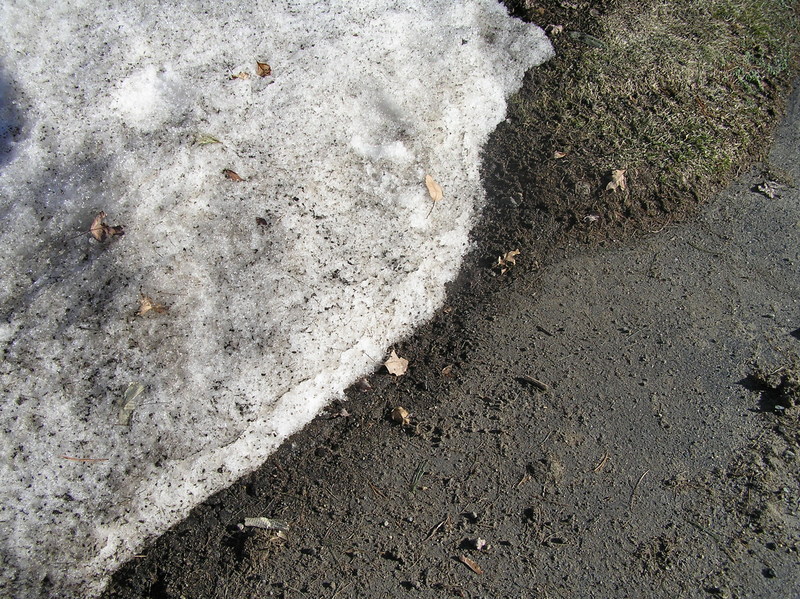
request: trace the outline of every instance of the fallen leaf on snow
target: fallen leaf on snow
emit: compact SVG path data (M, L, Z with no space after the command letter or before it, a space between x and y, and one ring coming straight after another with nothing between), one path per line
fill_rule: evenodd
M120 225L112 226L107 225L104 221L107 215L104 211L100 211L92 222L89 231L92 236L99 242L102 242L112 237L124 235L124 227Z
M246 72L242 71L237 74L231 75L231 80L235 79L246 80L250 78L250 74Z
M611 178L610 182L606 185L606 190L614 191L615 192L618 190L625 191L627 188L627 183L625 175L626 170L622 169L618 169L611 172Z
M392 421L398 424L405 425L410 424L410 414L404 407L398 406L393 409L391 413L391 417Z
M209 134L200 133L196 135L195 139L195 143L199 145L221 144L221 141L215 137Z
M428 190L429 194L431 198L434 203L441 201L443 198L443 191L441 187L430 175L425 175L425 184Z
M269 64L261 62L256 62L257 68L256 72L259 77L266 77L271 75L271 68Z
M168 308L164 304L156 303L149 296L142 294L140 297L140 307L137 313L138 315L142 316L152 311L157 314L161 314L167 312Z
M245 180L234 171L230 169L224 169L222 172L226 178L232 181L237 182L241 182Z
M138 398L144 390L144 386L140 383L136 382L131 382L126 389L118 417L118 423L124 426L128 426L133 412L138 405Z
M399 357L394 350L384 364L389 373L398 376L404 375L408 369L409 361L406 359Z

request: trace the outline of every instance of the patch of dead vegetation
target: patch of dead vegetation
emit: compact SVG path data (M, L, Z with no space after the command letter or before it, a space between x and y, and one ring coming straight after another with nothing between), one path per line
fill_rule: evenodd
M692 215L697 206L761 156L798 70L800 20L796 3L749 0L711 0L701 3L683 0L673 2L618 0L579 2L505 0L511 13L546 28L556 49L557 57L529 74L524 89L511 100L507 123L498 130L504 152L501 157L488 150L484 173L490 198L499 203L486 229L475 234L480 241L489 243L494 254L503 246L525 245L549 220L556 230L575 232L585 241L596 243L639 231L654 231ZM626 187L614 186L610 173L625 171ZM491 231L508 224L502 243ZM505 198L492 198L494 190L506 188Z

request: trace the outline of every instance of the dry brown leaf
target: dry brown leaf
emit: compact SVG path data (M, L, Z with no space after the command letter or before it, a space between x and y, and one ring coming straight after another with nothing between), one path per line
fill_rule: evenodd
M392 421L405 426L410 424L410 413L404 408L400 406L396 406L392 411L391 416Z
M512 267L516 265L515 257L521 253L519 249L510 251L503 255L498 257L498 261L496 267L500 269L501 274L503 274L509 270Z
M447 377L452 377L453 375L454 364L449 364L443 368L441 372L442 376Z
M459 557L459 561L463 563L475 573L481 576L484 572L480 566L473 560L463 555Z
M398 376L404 375L408 369L409 361L406 359L399 357L394 350L384 364L389 373Z
M610 182L606 185L606 190L614 191L615 192L618 190L625 191L627 188L627 184L625 174L627 170L621 169L611 171L611 178Z
M364 392L368 392L374 389L370 382L365 376L357 381L356 386L359 391Z
M250 78L250 74L246 72L242 71L244 72L240 72L237 74L231 75L231 80L235 79L246 80Z
M266 77L271 75L271 68L269 64L261 62L256 62L257 68L256 72L259 77Z
M553 36L563 33L564 27L563 25L550 24L545 27L545 32L550 35Z
M98 242L102 242L112 237L124 235L124 227L120 225L112 226L107 225L104 221L107 215L104 211L100 211L92 222L89 232Z
M555 151L553 155L555 159L561 159L567 156L567 153L558 151Z
M430 175L425 175L425 184L428 190L430 196L434 204L439 201L443 200L443 191L441 187Z
M225 169L221 172L223 172L224 176L230 180L236 182L241 182L245 180L242 177L232 170L230 169Z
M156 303L149 296L142 294L140 297L140 307L137 313L138 315L142 316L152 311L157 314L167 313L168 309L164 304Z

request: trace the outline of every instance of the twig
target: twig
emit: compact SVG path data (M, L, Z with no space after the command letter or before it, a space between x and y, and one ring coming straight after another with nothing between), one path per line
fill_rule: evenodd
M433 527L428 535L423 542L430 540L441 528L443 526L450 521L449 513L446 518Z
M386 495L381 492L375 485L368 481L368 484L375 494L379 496L384 499L387 499Z
M687 522L698 530L708 535L715 540L722 551L733 561L735 561L735 556L730 552L728 548L716 534L690 519L686 519Z
M633 510L633 506L635 494L640 484L646 475L650 470L645 470L638 480L633 489L631 495L629 505L629 509Z
M549 386L541 381L535 378L528 375L522 375L517 378L523 382L527 383L531 385L537 389L543 392L547 392L549 390Z
M610 455L607 450L593 470L595 473L599 473L606 465L610 457Z
M60 458L78 462L98 462L109 461L109 458L98 458L100 459L92 458L80 458L63 455Z
M354 581L350 581L350 582L342 586L338 589L336 591L331 597L331 599L335 599L339 594L343 592L347 589L354 584Z

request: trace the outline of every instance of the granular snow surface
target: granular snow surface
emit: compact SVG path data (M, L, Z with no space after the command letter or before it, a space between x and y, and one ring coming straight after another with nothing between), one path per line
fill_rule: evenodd
M455 277L483 196L479 175L480 148L505 113L505 98L519 87L525 70L548 59L553 51L540 29L512 19L495 0L422 0L169 2L62 0L9 0L0 5L0 323L3 459L0 463L0 595L20 597L83 597L99 593L114 570L150 537L166 530L202 500L258 466L285 437L300 428L357 378L377 368L391 345L433 314L443 299L445 283ZM125 231L101 242L88 233L100 211ZM444 197L434 207L423 180L429 174L443 187ZM260 77L256 62L269 63L272 73ZM140 314L145 295L157 308ZM241 182L224 176L224 168L239 174Z

